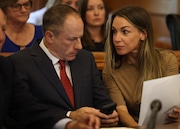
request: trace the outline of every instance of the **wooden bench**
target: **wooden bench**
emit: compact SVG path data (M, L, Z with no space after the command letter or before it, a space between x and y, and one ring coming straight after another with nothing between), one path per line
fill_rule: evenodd
M105 56L105 52L92 52L92 53L94 56L96 64L98 68L98 70L103 70L105 63L105 59L104 61Z
M92 52L93 56L94 54L95 61L99 70L103 70L105 63L104 58L105 60L105 52ZM173 51L176 56L178 61L179 68L180 70L180 50L175 50ZM10 55L14 53L8 52L0 52L0 56L5 56L5 57Z

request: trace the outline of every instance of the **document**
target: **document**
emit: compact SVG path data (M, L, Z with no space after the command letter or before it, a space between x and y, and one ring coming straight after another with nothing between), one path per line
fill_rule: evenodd
M162 105L161 110L157 113L156 124L164 124L170 122L166 120L168 112L172 112L173 107L180 107L180 74L176 75L161 78L157 79L150 80L148 81L144 81L143 86L142 96L141 103L139 119L139 126L146 125L149 120L150 114L151 114L151 110L150 106L152 101L154 100L158 100L160 101Z

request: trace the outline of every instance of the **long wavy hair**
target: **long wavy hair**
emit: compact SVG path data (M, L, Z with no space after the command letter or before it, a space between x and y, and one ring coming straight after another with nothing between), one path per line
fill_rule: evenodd
M124 18L135 27L140 31L144 31L144 29L147 33L147 36L145 40L141 41L137 56L137 68L140 74L139 80L138 80L135 93L134 96L136 101L139 103L141 99L142 87L144 81L147 80L158 78L163 76L163 73L161 65L161 57L160 52L156 49L154 49L154 43L153 30L151 21L149 13L143 8L142 7L132 6L128 6L119 9L113 12L109 17L107 24L107 38L105 48L106 55L105 59L107 70L109 70L109 72L113 74L113 70L120 68L123 62L124 55L118 55L113 44L112 24L114 20L115 17L122 17Z

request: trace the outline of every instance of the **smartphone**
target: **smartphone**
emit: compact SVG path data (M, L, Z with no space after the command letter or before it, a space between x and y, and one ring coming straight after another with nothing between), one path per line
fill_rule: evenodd
M108 115L113 113L114 109L115 111L116 109L117 104L114 102L107 104L103 106L100 108L100 112L101 112Z

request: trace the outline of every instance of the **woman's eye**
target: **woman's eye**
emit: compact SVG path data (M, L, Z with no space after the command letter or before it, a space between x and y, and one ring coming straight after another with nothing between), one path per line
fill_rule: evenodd
M104 6L100 6L99 9L102 10L104 9Z
M92 7L88 7L87 10L88 11L90 11L94 9Z
M111 30L113 34L116 33L116 30L113 29Z
M124 35L125 34L128 34L130 32L126 30L123 30Z

